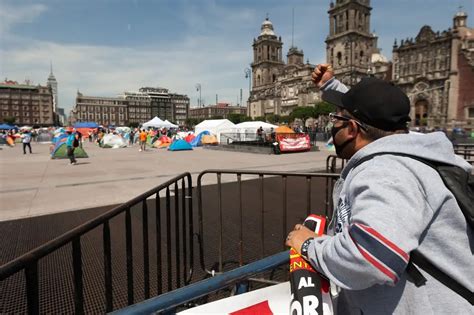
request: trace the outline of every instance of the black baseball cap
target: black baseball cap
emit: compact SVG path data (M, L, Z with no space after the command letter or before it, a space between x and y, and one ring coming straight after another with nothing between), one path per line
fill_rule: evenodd
M407 128L407 122L411 121L409 114L410 112L410 102L407 96L401 89L386 81L372 77L364 78L346 93L330 90L323 92L322 99L327 102L342 108L346 110L356 118L362 122L374 127L387 131L392 131Z

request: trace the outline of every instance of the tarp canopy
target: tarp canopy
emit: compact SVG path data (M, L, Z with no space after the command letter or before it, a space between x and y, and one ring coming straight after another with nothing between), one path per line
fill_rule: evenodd
M196 136L194 134L190 133L183 139L187 142L189 143L193 142L192 141Z
M283 125L276 128L275 132L278 134L291 134L295 133L293 129L292 129L287 126Z
M167 125L163 127L170 128L178 128L179 126L172 123L167 120L165 120L164 123L165 124Z
M203 135L201 141L202 144L205 145L216 145L218 144L216 136L212 135Z
M77 122L73 127L77 129L78 128L97 128L100 126L95 122Z
M121 136L114 134L105 134L101 141L101 147L106 148L113 148L111 149L122 148L127 147L127 143Z
M1 124L0 125L0 129L8 130L16 128L17 127L7 124L3 123Z
M201 141L203 136L205 135L209 135L210 134L209 131L206 130L201 132L189 143L194 147L196 147L202 145Z
M147 122L142 125L142 127L146 128L151 127L158 128L162 128L166 126L166 123L158 117L156 115L154 118Z
M174 151L189 150L193 150L192 146L184 140L182 139L178 139L174 141L168 148L169 151Z
M235 128L240 131L240 130L244 130L247 132L256 132L258 128L262 127L267 133L272 128L276 129L278 126L264 122L260 121L246 121L235 125Z
M209 131L209 133L214 135L216 136L218 141L220 142L221 141L220 136L223 131L233 128L236 125L227 119L215 119L213 120L205 120L199 124L195 126L195 134L199 134L203 131Z

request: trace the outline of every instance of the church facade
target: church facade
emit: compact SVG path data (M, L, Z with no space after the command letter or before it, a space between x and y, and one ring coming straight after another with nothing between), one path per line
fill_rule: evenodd
M287 61L283 61L282 42L281 37L277 37L274 32L273 25L268 18L261 24L261 33L253 42L252 83L252 88L249 100L248 114L251 118L273 114L278 115L289 115L293 109L299 106L310 106L320 101L320 97L319 93L311 81L311 74L315 66L308 63L304 63L304 53L296 47L291 47L286 55Z
M411 126L449 128L459 127L474 129L474 49L474 28L467 27L467 14L461 11L454 16L452 28L441 32L435 32L427 25L423 26L416 37L403 40L398 43L396 39L392 51L392 62L383 55L377 46L378 37L370 31L371 7L370 0L338 0L330 2L328 11L329 23L329 31L326 41L326 61L333 66L335 77L348 86L352 86L367 76L374 76L392 82L398 86L409 96L411 104ZM293 46L288 50L286 63L283 59L282 40L274 33L273 24L267 19L261 24L261 34L253 41L252 88L249 100L248 115L254 117L272 114L287 115L298 106L311 106L321 101L319 92L311 81L311 74L315 66L305 61L303 51Z
M457 127L472 129L474 125L474 28L467 28L467 14L460 11L453 17L453 27L441 32L435 32L427 25L423 26L416 37L401 40L399 44L395 41L393 49L393 60L392 81L401 88L410 97L411 107L412 125L431 128L438 127L452 128Z

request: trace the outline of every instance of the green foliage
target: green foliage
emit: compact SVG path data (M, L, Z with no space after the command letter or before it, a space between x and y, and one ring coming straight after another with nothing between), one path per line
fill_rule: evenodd
M236 124L247 121L252 120L251 117L247 116L244 114L243 114L232 113L228 115L227 118L229 120L235 124Z
M314 108L315 118L319 117L321 115L327 115L332 112L336 111L336 107L333 105L329 103L322 101L323 102L316 103Z
M221 115L216 115L214 116L213 116L209 119L221 119L225 118Z
M129 127L133 129L133 128L137 128L139 127L139 123L137 122L129 122Z
M301 106L303 107L298 107L293 110L289 115L291 120L298 118L303 120L303 122L307 119L311 117L314 117L315 113L314 107L312 106Z
M202 120L203 119L193 118L188 118L185 120L185 124L187 126L185 127L192 128L196 125L200 123Z
M264 121L265 123L266 119L265 116L257 116L252 120L257 121Z
M266 115L266 119L268 122L273 124L278 123L280 122L281 116L276 114L268 114L270 115Z
M4 123L5 123L13 125L15 123L16 119L16 117L12 116L7 116L3 118Z
M282 115L284 116L280 116L280 118L279 122L283 124L289 124L290 120L290 116L286 115Z

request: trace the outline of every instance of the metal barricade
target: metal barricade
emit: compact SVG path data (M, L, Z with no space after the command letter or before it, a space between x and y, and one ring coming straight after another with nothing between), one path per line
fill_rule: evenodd
M70 254L72 258L72 274L74 313L82 314L86 311L84 307L84 293L87 285L103 286L105 303L102 311L109 312L114 309L114 300L118 287L113 285L113 264L115 268L125 265L126 274L127 306L137 302L137 291L144 292L141 300L150 298L150 262L152 260L156 282L152 284L157 296L190 283L193 273L194 252L193 239L192 180L190 173L183 173L131 200L83 224L31 251L5 264L0 267L0 281L8 281L10 277L24 271L25 277L27 308L28 314L37 314L41 312L58 313L48 305L44 306L40 305L41 286L50 280L43 277L55 277L55 272L51 269L47 275L41 275L41 261L68 247L73 248ZM103 266L103 279L85 279L84 274L88 266L84 262L84 244L80 242L86 238L98 239L101 244L93 243L94 251L102 245L103 253L102 261L94 257L95 261ZM119 245L111 241L112 220L120 219L119 215L124 216L125 233L125 249L119 249L126 252L125 261L118 261L111 251ZM138 259L143 266L143 275L134 270L134 259ZM149 197L156 197L154 209L149 209ZM64 296L48 296L47 299L65 299ZM164 196L164 210L161 204L160 191ZM142 255L137 256L137 245L141 247ZM132 209L135 205L139 208L138 214ZM149 222L149 219L155 216L154 222ZM102 233L98 230L92 231L96 228L102 228ZM155 248L155 253L150 252L150 248ZM141 220L135 220L141 213ZM90 236L92 232L100 235ZM133 224L138 230L132 230ZM154 234L154 243L150 242ZM118 305L119 309L126 305ZM1 298L7 298L3 293Z
M316 204L322 209L319 213L328 216L332 207L332 184L339 176L338 174L316 173L302 173L259 171L227 170L207 170L200 173L197 179L197 189L199 224L199 247L201 268L209 274L219 273L230 269L225 266L232 264L240 266L286 249L284 241L290 228L288 211L291 211L291 223L299 223L309 214L314 213ZM216 176L217 188L217 196L212 197L207 194L206 198L214 198L217 205L216 212L211 215L205 213L203 186L203 176L212 174ZM314 194L319 195L319 204L312 198ZM223 184L223 175L232 179ZM314 186L312 180L318 180L318 187ZM212 240L217 240L217 244L210 244ZM280 205L282 209L276 209L276 204ZM296 180L304 181L296 184ZM327 183L331 186L323 188ZM206 255L205 250L212 254ZM210 268L208 263L214 263ZM289 186L288 181L293 181ZM209 236L212 232L214 237Z
M464 159L472 163L472 160L474 160L474 144L470 143L461 143L459 144L455 144L453 145L455 154L462 156Z

